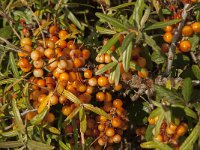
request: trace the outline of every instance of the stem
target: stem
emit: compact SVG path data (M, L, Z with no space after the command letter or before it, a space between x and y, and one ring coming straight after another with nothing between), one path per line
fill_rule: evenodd
M164 76L168 77L170 75L171 71L174 58L175 51L176 49L176 45L180 37L180 36L182 29L185 24L187 17L188 14L187 13L191 6L190 4L185 4L185 5L183 9L182 16L182 20L179 24L175 31L171 44L171 45L169 49L168 55L167 66L166 71L164 75Z
M85 133L81 132L81 140L82 150L85 150L85 141L84 134Z

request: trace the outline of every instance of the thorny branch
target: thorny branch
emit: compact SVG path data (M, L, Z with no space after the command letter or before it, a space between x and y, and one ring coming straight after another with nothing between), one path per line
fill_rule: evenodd
M171 44L171 45L169 49L168 55L167 66L166 71L164 75L164 76L168 77L169 76L171 71L174 58L175 51L176 49L176 45L180 37L180 34L182 29L185 24L185 22L187 18L188 12L190 9L191 5L189 4L185 4L185 5L183 9L182 16L182 20L179 24L175 31Z

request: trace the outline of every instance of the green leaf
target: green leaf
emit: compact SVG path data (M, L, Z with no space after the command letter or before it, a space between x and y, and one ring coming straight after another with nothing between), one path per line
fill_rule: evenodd
M146 130L145 137L146 141L148 141L152 140L153 135L152 131L154 127L154 125L148 125L147 129Z
M120 34L118 34L120 33L116 34L103 46L99 53L102 54L106 53L112 46L116 44L119 38Z
M0 148L15 148L20 147L24 145L21 141L7 141L5 142L0 142Z
M171 147L166 144L160 142L152 141L148 141L150 142L145 142L139 145L143 148L152 149L153 148L154 149L155 148L161 150L173 150Z
M25 133L25 130L23 122L21 117L20 114L19 110L17 106L16 101L15 99L12 99L12 107L15 121L16 121L18 127L20 132L23 134Z
M200 69L198 65L193 65L192 68L192 70L195 76L199 81L200 79Z
M117 64L116 68L114 72L116 73L114 73L115 85L118 85L120 77L120 64L118 62L118 66Z
M163 12L161 8L160 1L156 0L151 0L154 7L156 11L156 12L158 15L161 21L162 19L163 21Z
M156 29L163 28L167 26L175 24L181 21L181 19L173 19L175 20L171 20L162 22L158 22L148 26L143 29L145 30L151 30Z
M173 103L175 103L173 100L183 101L183 98L176 92L168 89L162 86L156 85L155 86L155 90L159 97L160 96L162 98L164 98L168 100Z
M183 82L182 94L186 102L189 102L191 100L192 88L192 80L189 78L185 78Z
M80 132L86 133L85 132L87 128L87 123L85 111L83 107L82 106L79 112L80 128Z
M96 26L96 30L101 34L116 34L116 31L114 31L110 29L105 28L98 26Z
M33 117L30 121L30 122L32 125L36 125L40 123L41 123L42 119L43 120L47 113L49 109L48 110L48 106L46 106L42 111L42 112Z
M166 58L167 57L163 56L159 51L159 53L155 51L154 51L151 56L151 60L157 64L161 64L165 62Z
M194 34L193 36L189 38L189 40L192 46L191 47L191 51L195 51L198 50L199 43L200 41L200 37L198 35Z
M95 13L96 16L102 20L105 21L113 26L118 29L121 29L123 31L128 31L129 27L128 26L121 23L120 21L113 17L100 13L96 12L98 13Z
M0 37L5 38L3 39L8 39L12 38L12 34L13 32L11 27L9 26L5 26L2 28L0 28Z
M9 59L11 64L11 68L14 76L15 78L19 78L20 76L17 68L15 59L12 51L11 53L10 51L9 55Z
M142 18L140 22L141 27L142 29L148 19L151 11L151 8L149 7L147 7Z
M39 142L32 140L28 140L27 145L28 149L33 150L37 150L41 149L50 150L54 149L54 147L50 145L42 143L43 142Z
M65 12L69 20L71 20L73 24L75 24L80 30L84 30L84 25L83 27L79 21L70 10L66 8Z
M16 129L14 130L9 131L1 133L0 134L1 136L8 137L14 137L18 135L18 130Z
M194 144L198 138L199 136L200 126L198 122L197 124L194 128L190 134L182 144L180 147L180 150L187 150L191 148Z
M9 79L4 79L0 81L0 85L9 84L14 82L18 79L14 78L7 78Z
M112 68L116 65L117 65L117 62L113 62L115 61L112 62L108 64L107 64L100 69L96 72L95 71L95 75L100 75L108 70Z
M130 67L130 63L132 50L132 43L131 41L128 45L127 49L123 52L122 59L123 69L124 67L125 72L128 72Z
M156 44L155 40L152 40L154 39L150 36L149 36L145 33L144 32L145 43L146 41L147 45L149 45L153 50L159 54L160 54L161 50L161 48Z
M61 131L56 128L51 126L47 126L46 128L52 133L55 134L60 135L61 132L59 132Z
M132 32L127 35L126 36L123 41L122 43L121 50L122 53L126 50L130 43L133 39L135 35L136 34Z
M79 106L75 108L65 120L66 121L68 121L75 117L77 113L81 110L81 107Z
M105 117L106 117L106 118L111 120L112 119L111 116L101 109L92 105L93 104L83 104L85 108L99 115L101 115Z
M23 90L23 96L24 94L23 99L25 99L25 101L27 109L32 110L30 109L34 109L33 108L30 103L29 94L29 83L26 83Z
M141 28L140 23L143 15L143 11L145 7L145 3L144 0L137 0L135 4L134 10L132 15L130 19L130 22L133 24L135 21L137 24L137 28L140 29Z
M161 112L163 111L162 108L158 107L159 108L154 109L151 113L149 117L150 118L154 118L160 115Z
M62 86L58 86L57 90L59 94L65 97L74 103L78 104L82 103L81 102L74 94L69 91L64 89Z
M71 148L70 144L69 143L65 144L60 140L58 142L60 146L63 150L70 150Z

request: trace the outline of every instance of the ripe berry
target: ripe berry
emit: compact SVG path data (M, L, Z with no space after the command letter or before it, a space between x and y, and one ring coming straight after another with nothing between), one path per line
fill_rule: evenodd
M106 136L111 137L115 135L115 132L114 128L110 127L106 129Z
M182 30L182 35L185 36L192 36L193 34L193 30L191 26L187 25L183 27Z
M120 143L122 138L121 137L119 134L115 134L113 137L113 142L116 143Z
M33 75L36 77L43 77L44 73L45 72L41 69L34 69L33 71Z
M118 83L117 85L114 85L114 90L116 91L120 91L122 88L122 84Z
M191 26L193 30L195 33L199 33L200 31L200 22L194 22Z
M58 36L60 39L65 39L67 35L68 34L66 30L60 30Z
M96 86L97 84L97 79L93 77L94 78L91 78L88 80L88 84L91 86Z
M41 55L39 51L35 50L31 52L31 59L35 61L39 60L41 57Z
M82 56L85 60L89 59L89 58L91 54L91 52L87 49L83 49L82 52Z
M100 102L104 101L106 96L105 95L103 92L98 92L96 95L96 100Z
M108 85L108 78L104 76L102 76L98 78L98 85L103 87L104 86Z
M173 36L174 35L170 32L166 32L163 36L164 41L168 43L171 43Z
M49 112L45 117L45 120L49 123L51 123L55 121L55 115L54 114Z
M166 26L164 29L165 32L172 32L173 28L172 26Z
M191 44L188 40L184 40L182 41L181 41L179 46L181 51L184 52L189 52L191 48Z
M116 128L120 127L122 124L122 120L118 117L114 117L111 122L112 126Z
M39 68L38 69L43 67L44 66L44 62L43 59L38 59L40 60L33 61L33 64L35 68Z
M137 63L139 67L144 68L146 65L146 59L144 57L140 57L137 59Z
M120 99L115 99L113 102L113 106L117 108L118 108L122 107L123 103Z
M84 78L87 78L88 79L92 77L92 71L88 69L89 70L85 70L84 73Z
M21 39L20 43L22 47L26 45L27 45L31 46L32 44L32 43L31 39L26 37L26 38Z
M146 68L142 68L139 72L138 70L138 76L142 77L140 78L144 78L148 77L148 70Z

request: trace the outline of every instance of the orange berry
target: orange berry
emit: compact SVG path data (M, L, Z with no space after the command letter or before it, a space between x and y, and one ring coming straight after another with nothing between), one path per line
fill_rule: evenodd
M79 67L83 66L83 64L80 58L75 58L74 61L74 66L75 68L79 68Z
M67 42L67 47L72 50L72 49L76 49L76 46L74 41L71 40Z
M54 36L51 36L49 39L49 40L54 42L55 44L58 40L58 37Z
M106 129L106 136L111 137L115 135L115 132L114 128L110 127Z
M53 95L50 97L50 101L51 105L55 105L58 104L58 100L59 102L58 97L57 95Z
M115 99L113 102L113 106L117 108L118 108L122 107L123 103L122 100L118 99Z
M113 142L116 143L120 143L122 138L121 137L119 134L115 134L113 137Z
M61 39L65 39L68 34L66 30L60 30L58 34L58 37Z
M46 83L45 79L40 79L37 81L37 85L43 87L47 86L46 85Z
M35 68L43 68L44 64L44 63L43 59L38 59L40 60L33 61L33 64Z
M26 120L30 120L38 113L34 111L30 112L28 112L25 117Z
M184 40L182 41L181 41L179 46L181 51L184 52L189 52L191 48L191 44L188 40Z
M104 142L103 138L99 138L98 140L98 144L101 146L104 146L105 144L105 140Z
M193 30L191 26L187 25L183 27L182 30L182 35L185 36L192 36L193 34Z
M49 112L50 113L47 113L46 117L45 115L45 120L49 123L51 123L55 121L55 115L54 114Z
M200 22L194 22L194 24L193 22L191 26L192 28L195 33L199 33L200 31Z
M108 92L106 92L105 95L105 102L111 102L112 100L112 95Z
M91 54L91 52L87 49L83 49L82 52L82 56L85 60L89 59L89 58Z
M53 49L55 48L55 43L52 41L51 40L47 40L46 43L47 47Z
M176 134L179 136L183 136L186 132L187 131L187 127L185 125L181 124L177 127L176 132Z
M58 63L58 68L63 69L65 70L67 67L67 62L64 60L59 60Z
M118 117L114 117L111 122L112 126L116 128L120 127L122 124L122 120Z
M26 52L18 52L18 55L19 57L27 57L28 55L30 55L31 52L32 52L32 47L30 45L25 45L22 47L22 50L26 51ZM27 52L27 53L26 52Z
M40 96L39 94L38 101L40 103L42 102L46 99L47 95L45 94L41 94Z
M44 54L48 59L49 57L49 59L54 57L55 55L55 51L53 49L49 48L47 48L46 50L45 48Z
M20 60L19 58L18 65L20 68L26 68L30 66L30 65L29 61L25 58L21 58Z
M108 54L106 53L104 57L105 57L104 60L105 58L105 63L110 63L112 60L110 54Z
M116 91L120 91L122 88L122 84L118 83L117 85L114 85L114 90Z
M172 32L173 28L173 26L166 26L165 28L164 26L164 31L167 32Z
M148 117L148 121L150 125L154 125L155 123L155 118L152 118Z
M61 95L59 98L59 103L61 104L65 104L68 100L66 97Z
M58 33L59 32L59 28L55 25L51 25L49 29L49 33L52 35L54 35Z
M26 37L27 38L22 38L20 42L20 43L22 47L26 45L27 45L31 46L32 44L32 40L30 38Z
M108 78L104 76L102 76L98 78L98 85L103 87L104 86L108 85L109 81L108 83Z
M159 142L162 142L163 140L163 139L162 135L158 134L157 137L154 137L154 141L155 140Z
M77 87L77 90L82 93L85 92L87 88L86 85L83 84L79 84L81 85Z
M100 102L104 101L106 96L105 95L103 92L98 92L96 95L96 100Z
M34 69L33 71L33 75L36 77L43 77L44 73L43 69Z
M63 115L68 116L70 113L71 115L72 110L73 110L71 106L66 106L68 105L62 107L62 111Z
M67 42L64 40L60 40L57 42L57 46L63 49L67 47Z
M39 60L41 57L41 55L39 51L35 50L31 52L31 59L35 61Z
M92 71L88 69L89 70L85 70L84 73L84 78L87 78L88 79L92 77Z
M173 36L174 35L170 32L166 32L163 36L164 41L168 43L171 43Z
M69 74L65 72L63 73L61 73L59 77L60 82L68 82L69 80Z
M72 82L76 80L77 78L76 73L74 72L69 72L69 81Z

